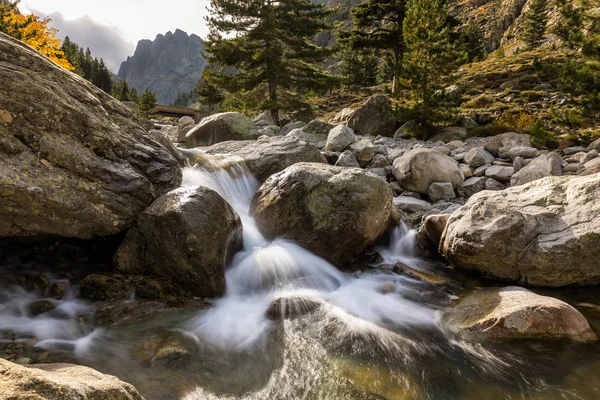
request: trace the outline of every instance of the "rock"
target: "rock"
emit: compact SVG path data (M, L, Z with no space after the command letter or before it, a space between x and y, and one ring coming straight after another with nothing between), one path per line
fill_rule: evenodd
M586 151L586 148L582 146L573 146L575 147L570 147L566 148L562 151L565 156L573 155L577 153Z
M481 289L469 295L454 308L449 310L443 317L444 323L450 330L466 339L484 339L505 340L509 339L550 340L568 339L581 342L593 341L597 339L584 316L571 306L564 302L554 298L539 295L520 287L506 287L502 288L489 288Z
M598 157L584 164L585 168L588 169L592 169L599 168L600 166L600 157Z
M302 128L311 143L316 143L323 142L327 141L329 132L335 127L327 122L316 120L311 120L307 125Z
M430 247L434 250L434 255L439 247L442 235L449 220L450 214L437 214L435 215L430 215L424 218L422 228L424 232L430 243Z
M477 193L486 189L485 185L486 179L485 177L471 177L464 182L457 188L457 192L460 197L468 198L472 196Z
M464 142L459 140L456 140L454 141L449 142L445 145L453 151L458 150L456 149L464 148L465 144Z
M514 158L513 163L513 167L517 173L519 171L524 167L524 158L520 156L518 156Z
M86 276L81 283L79 290L79 297L86 300L95 301L125 300L129 298L131 290L129 286L118 279L103 275L96 274Z
M439 152L447 156L448 156L452 153L451 149L445 146L436 146L431 149Z
M440 200L448 201L455 198L454 188L451 183L447 182L433 182L428 189L428 196L431 202L436 202Z
M360 166L354 155L350 150L345 150L339 157L336 163L335 164L336 166L345 167L349 167L360 168Z
M398 158L407 153L407 150L403 149L388 149L387 154L387 158L390 163L392 163Z
M205 118L196 126L186 134L185 141L187 147L192 148L200 146L209 146L217 143L234 140L256 140L259 136L258 130L252 119L238 112L227 112L223 113L214 114Z
M386 168L391 167L391 166L387 158L387 157L382 154L375 154L372 160L371 160L367 166L367 168Z
M56 306L52 301L46 300L39 300L32 303L28 306L29 315L32 317L35 317L50 311L55 310Z
M195 125L195 122L193 118L189 116L182 116L178 121L177 129L179 133L184 127L191 126Z
M486 177L495 179L501 182L510 182L511 178L515 172L515 170L513 167L503 166L497 166L495 165L485 170L485 175Z
M177 143L185 143L185 138L188 133L197 126L195 125L189 125L182 128L182 129L178 131L177 138Z
M294 319L313 312L320 308L321 303L311 299L299 297L280 297L275 299L266 312L267 317L272 320L289 319Z
M576 173L583 169L584 169L584 165L580 163L573 163L568 165L562 170L566 173Z
M0 398L5 399L21 400L30 399L91 399L114 400L143 400L133 386L109 375L102 374L88 367L65 364L39 364L25 367L17 365L0 358L0 385L1 389Z
M451 158L433 150L420 148L410 151L393 161L393 173L395 178L404 188L422 194L427 194L428 187L434 182L450 182L455 188L464 182L464 176L457 162Z
M429 140L433 142L437 142L440 141L446 143L453 141L459 140L463 140L467 138L467 129L463 127L449 127L444 129L440 132L432 136Z
M350 145L350 149L356 158L361 167L365 168L373 158L375 154L375 148L371 142L363 139L355 142Z
M491 164L487 164L478 168L473 172L473 176L476 177L484 177L485 175L485 171L492 166Z
M465 179L467 179L473 176L473 172L471 168L467 165L463 164L460 164L459 166L464 175Z
M316 148L305 141L296 138L282 137L274 137L270 138L264 137L254 141L241 141L225 142L217 144L203 150L209 154L230 154L238 157L243 161L250 171L260 182L264 182L268 177L275 173L282 171L292 165L300 162L327 163L326 159Z
M410 196L404 196L400 196L394 197L393 202L393 207L401 211L413 213L428 210L433 206L429 202Z
M185 161L185 159L174 145L172 141L160 131L152 130L149 133L149 135L166 149L170 153L173 158L177 160L180 165L183 166Z
M534 158L538 156L539 152L538 150L532 147L516 146L517 147L512 147L509 149L507 154L509 158L513 160L514 161L517 157L528 158Z
M48 290L49 296L57 300L59 300L63 299L67 292L68 287L66 282L55 282L51 284L50 284L48 288Z
M201 186L197 187L185 187L172 191L158 199L138 217L136 227L140 234L136 238L141 242L133 247L126 242L121 246L129 246L142 250L137 258L153 275L165 277L196 295L204 297L214 297L222 295L225 289L225 269L234 254L240 250L242 245L242 225L239 217L227 202L213 190Z
M331 165L335 165L337 162L341 154L341 153L338 152L327 151L323 152L322 153L322 154L325 158L327 161L327 163Z
M270 111L264 111L253 119L253 121L257 127L258 128L266 128L275 125L277 125Z
M325 148L326 151L336 151L343 152L348 146L356 141L356 136L353 130L344 125L338 125L330 130L327 138L327 142Z
M364 136L367 135L376 136L380 135L383 136L392 137L396 130L396 118L392 110L392 105L389 99L382 95L374 95L356 110L349 119L347 124L356 134Z
M474 129L478 127L479 125L475 120L470 117L466 116L464 116L463 118L462 116L460 123L462 127L468 130Z
M334 121L340 123L346 123L355 111L355 109L351 108L344 108L334 117Z
M117 234L131 225L138 213L160 195L181 184L181 172L179 164L166 149L148 135L127 107L80 77L68 72L37 52L8 36L0 34L0 106L0 112L6 116L0 126L0 237L60 236L83 239Z
M310 142L308 136L303 130L302 128L296 128L285 135L288 137L296 137L296 138Z
M534 159L531 163L524 167L513 176L510 181L512 186L519 186L547 176L562 176L562 158L556 153L549 153L547 154L543 154Z
M485 190L491 190L496 191L503 190L507 187L500 182L492 178L487 178L485 181Z
M500 148L506 147L508 152L512 147L531 147L531 139L529 135L525 134L521 134L513 132L510 132L498 135L491 138L484 146L485 150L495 156L498 156L498 152Z
M484 191L475 195L451 217L442 242L444 256L454 265L522 284L541 286L592 285L600 283L600 270L598 266L597 252L600 241L600 219L596 218L600 212L600 174L580 177L550 177L534 181L528 184L498 192Z
M594 150L600 152L600 138L598 138L590 144L586 149L587 152Z
M156 368L175 369L184 368L188 366L194 353L196 353L196 345L194 341L191 337L185 335L179 331L161 331L149 338L139 343L134 351L136 358L140 360L148 366Z
M394 133L393 139L396 140L411 139L412 137L412 133L411 133L414 128L414 122L410 121L405 123Z
M125 325L130 326L138 325L147 321L159 318L166 315L191 311L196 312L209 306L208 302L199 300L186 299L186 300L145 301L137 300L125 302L122 301L109 303L99 306L96 312L96 325L99 327L116 327Z
M306 122L300 121L294 121L285 125L281 130L280 135L284 136L296 129L300 129L306 126L307 124Z
M261 187L253 198L251 209L261 231L268 237L285 237L292 240L335 265L342 265L352 259L374 242L385 232L390 222L392 210L392 191L386 182L371 173L355 168L343 168L321 164L299 163L269 178Z
M467 164L473 168L478 168L485 165L493 162L495 157L483 149L477 147L471 149L465 154L464 159Z

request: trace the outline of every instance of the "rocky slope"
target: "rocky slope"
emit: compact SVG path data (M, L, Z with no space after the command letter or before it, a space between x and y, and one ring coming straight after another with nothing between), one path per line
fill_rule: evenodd
M164 35L158 34L154 41L148 40L139 41L134 54L121 64L117 78L127 81L129 85L140 91L149 89L156 93L159 103L166 104L173 104L179 94L190 92L202 75L206 62L202 56L203 46L201 38L194 34L190 35L178 29L174 33L170 32Z

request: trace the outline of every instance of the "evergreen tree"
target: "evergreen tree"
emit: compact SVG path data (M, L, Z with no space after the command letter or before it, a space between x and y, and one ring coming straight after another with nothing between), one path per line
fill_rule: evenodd
M538 48L541 44L544 38L546 32L548 21L547 0L532 0L529 9L525 15L523 38L529 50Z
M460 38L459 39L462 43L463 47L467 54L469 62L484 60L487 55L486 47L484 41L484 33L479 23L472 20L459 29Z
M352 87L366 87L376 85L379 71L379 60L372 50L357 50L349 49L343 53L340 71L346 85Z
M340 41L350 43L354 49L368 48L382 50L387 59L386 63L391 67L393 74L392 93L397 94L400 88L399 83L403 65L406 48L404 38L403 26L407 9L407 0L368 0L353 8L351 12L355 27L350 31L340 33Z
M575 48L583 40L583 26L584 24L583 5L577 6L575 1L571 0L556 0L556 5L559 12L559 17L557 22L552 29L552 33L558 36L565 45L570 48Z
M443 89L443 78L465 60L466 56L450 39L450 33L447 25L448 10L445 0L409 0L408 9L404 23L404 38L406 43L407 57L406 56L408 74L410 78L410 84L413 96L416 101L414 109L418 123L425 128L431 120L435 120L440 103L435 93Z
M205 69L202 78L196 83L194 91L199 96L198 101L207 105L209 112L215 112L218 105L225 100L225 95L221 89L220 89L214 84L210 81L215 79L213 73L209 69Z
M156 112L155 107L157 102L157 98L155 94L147 88L146 90L137 96L137 106L138 104L140 114L146 118L148 118Z
M320 4L314 4L309 0L211 0L210 14L207 20L210 31L205 46L210 64L216 67L233 67L235 72L230 74L224 69L215 74L214 83L232 93L250 93L255 100L260 99L260 108L270 111L275 121L279 121L279 110L291 108L301 103L301 96L315 90L325 90L334 82L333 78L316 65L331 53L331 49L321 48L312 43L312 38L319 32L331 27L325 20L332 12Z

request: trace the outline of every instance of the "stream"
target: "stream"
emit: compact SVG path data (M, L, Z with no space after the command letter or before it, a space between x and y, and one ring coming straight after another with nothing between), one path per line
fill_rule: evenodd
M0 345L32 344L49 354L50 359L87 365L133 384L146 399L385 399L392 400L443 399L600 399L600 345L565 342L541 342L469 343L455 339L440 323L441 313L474 287L493 284L461 275L444 263L419 258L415 253L415 234L402 224L377 248L381 257L368 268L357 265L354 271L342 271L294 243L283 239L267 240L262 236L249 212L251 199L259 185L243 165L225 157L207 156L203 167L185 167L183 186L203 185L214 190L227 200L241 217L244 230L244 248L234 258L226 273L227 293L206 309L167 314L138 324L107 329L95 327L94 315L98 305L77 299L77 284L59 271L49 275L50 285L43 293L18 281L19 273L40 271L44 265L0 265ZM600 295L593 289L535 290L569 302L583 313L596 333L600 332ZM268 318L268 311L276 299L290 319ZM51 303L52 309L32 312L32 304L45 305L41 300ZM66 295L57 301L50 291L60 285ZM165 357L157 357L157 341L166 351ZM398 273L398 264L410 268L412 274Z

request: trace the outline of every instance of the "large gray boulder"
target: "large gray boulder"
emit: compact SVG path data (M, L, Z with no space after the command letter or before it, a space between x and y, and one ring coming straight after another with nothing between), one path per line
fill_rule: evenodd
M347 125L358 135L367 135L376 136L380 135L389 137L393 137L396 129L396 118L392 110L392 105L389 99L382 95L375 95L371 97L352 114L348 121Z
M531 147L531 139L530 135L525 134L521 134L514 132L508 132L492 137L484 146L485 150L497 157L502 147L507 154L513 147Z
M0 237L60 236L84 239L117 234L131 225L137 215L158 197L181 184L181 171L177 160L144 130L127 107L80 77L61 68L45 57L18 41L0 33L0 147Z
M392 214L392 190L386 182L372 173L356 168L346 168L320 164L299 163L269 178L256 193L252 203L252 212L261 231L269 237L284 237L292 240L335 265L342 265L351 260L380 237L389 226Z
M405 189L419 193L424 195L428 193L428 189L431 184L435 182L450 182L455 189L464 182L464 175L457 162L452 158L432 149L421 148L412 150L395 159L393 165L393 174L396 179Z
M558 153L547 153L539 156L532 161L527 165L514 174L510 180L511 186L518 186L549 176L563 176L562 165L563 160Z
M446 143L451 142L457 140L465 140L467 137L467 130L463 127L449 127L444 129L438 133L434 134L429 140L432 142L436 142L440 141Z
M471 149L466 153L464 157L464 161L470 166L475 169L487 164L491 164L494 160L494 156L488 152L481 148L477 147Z
M250 171L260 182L264 182L267 178L273 174L281 171L294 164L301 162L327 163L326 159L316 148L306 141L293 137L262 137L255 141L237 141L225 142L217 144L202 150L209 154L227 154L237 156L243 161Z
M187 133L185 137L186 146L190 148L202 146L208 146L225 141L236 140L255 140L260 136L257 128L252 119L238 112L227 112L215 114L205 118L196 126Z
M121 381L116 377L103 374L87 367L67 364L42 364L28 367L22 366L0 359L0 399L22 400L33 399L88 399L117 400L144 400L132 385Z
M598 262L598 248L600 241L600 174L581 177L555 177L540 179L524 185L497 192L486 191L475 194L468 202L451 216L441 244L440 252L454 265L495 277L519 283L540 286L592 285L600 283L600 270Z
M345 125L337 125L336 127L332 128L328 134L325 150L326 151L342 152L350 145L356 141L356 136L353 130Z
M567 339L583 342L593 341L597 339L585 317L577 310L563 301L550 297L542 296L520 287L506 287L502 288L489 288L481 289L469 295L456 306L445 313L443 320L447 328L465 339L492 339L496 340L517 339Z
M214 191L204 187L182 187L159 198L147 209L139 215L136 226L129 233L114 258L118 269L129 273L132 269L131 264L140 264L151 274L165 277L196 295L204 297L214 297L222 295L225 289L225 269L234 254L240 250L242 245L242 225L239 217L227 202Z

